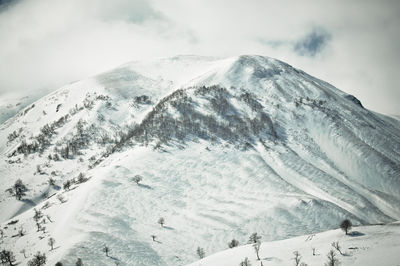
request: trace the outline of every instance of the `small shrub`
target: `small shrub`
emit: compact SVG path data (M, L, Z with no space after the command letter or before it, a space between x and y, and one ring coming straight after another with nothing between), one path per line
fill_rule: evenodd
M55 186L55 181L51 176L48 180L49 187L50 186ZM55 173L54 170L51 174Z
M251 266L251 264L248 258L247 257L243 260L245 261L240 262L239 266Z
M69 180L65 181L67 182L64 182L63 186L64 190L69 190L72 184L73 183Z
M159 224L163 227L165 223L165 219L162 217L160 217L158 221Z
M83 263L81 258L78 258L76 262L76 266L83 266Z
M46 209L50 207L51 205L49 201L47 201L43 204L42 209Z
M138 184L143 180L142 176L138 175L137 175L133 177L133 181L137 184Z
M47 258L45 254L43 253L37 252L37 254L35 254L32 260L28 261L28 266L41 266L46 264Z
M66 201L63 195L59 194L58 196L57 194L57 198L60 202L61 203L65 203Z
M18 236L20 237L24 236L26 232L24 230L22 226L21 226L18 231Z
M231 242L228 243L229 248L233 248L239 246L239 241L235 240L237 239L232 239Z
M79 185L79 183L83 183L89 180L88 177L87 179L83 173L80 173L77 178L77 181L76 181Z
M204 258L205 257L205 253L203 248L199 247L198 247L196 251L196 252L200 259Z
M36 222L37 229L37 233L38 232L42 230L41 224L38 222Z

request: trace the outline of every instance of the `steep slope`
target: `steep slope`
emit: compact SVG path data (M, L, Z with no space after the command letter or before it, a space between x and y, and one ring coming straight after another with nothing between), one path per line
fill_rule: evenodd
M242 56L222 59L192 56L179 57L143 62L133 62L89 79L68 85L34 103L3 124L0 129L0 155L1 192L11 187L19 177L29 186L23 201L17 201L7 191L0 195L1 220L6 224L10 218L19 220L18 225L8 226L4 245L14 250L46 250L47 237L53 236L61 247L51 252L50 260L72 263L78 256L90 264L107 265L114 259L126 265L160 265L185 264L196 259L195 249L200 245L209 254L224 249L233 237L245 242L251 232L259 232L265 240L275 240L335 228L340 220L346 217L358 224L389 223L400 219L400 121L368 111L354 96L345 94L332 86L280 61L260 56ZM46 225L48 232L36 232L32 207L40 207L55 221ZM20 225L29 233L21 238L9 238ZM104 245L110 246L113 258L104 257L101 250ZM131 180L137 174L144 178L138 186ZM166 227L156 224L159 217L165 217ZM56 182L55 186L47 183L50 177ZM69 201L56 199L61 194ZM26 261L21 254L17 260ZM156 235L156 241L152 241L151 235ZM68 190L68 180L73 185Z

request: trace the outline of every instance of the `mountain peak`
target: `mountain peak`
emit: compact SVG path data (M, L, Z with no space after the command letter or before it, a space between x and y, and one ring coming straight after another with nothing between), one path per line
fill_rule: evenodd
M176 88L181 88L193 86L205 86L220 85L226 87L254 87L262 90L266 83L275 84L279 79L284 80L294 76L304 79L311 79L303 72L298 70L283 62L269 57L257 55L244 55L229 57L215 57L188 55L182 55L174 57L150 60L138 62L133 62L123 65L120 69L128 70L157 81L161 79L170 83L170 85ZM298 94L290 92L286 93L295 95ZM280 79L279 75L286 75Z

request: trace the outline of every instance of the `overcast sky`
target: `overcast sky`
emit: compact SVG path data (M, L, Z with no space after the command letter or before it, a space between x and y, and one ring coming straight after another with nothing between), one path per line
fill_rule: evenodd
M336 0L294 1L284 0L275 1L257 0L95 0L0 0L0 97L6 93L17 91L23 93L28 90L44 88L56 88L66 83L93 75L132 60L188 54L227 56L246 54L266 55L286 62L334 85L340 89L358 97L367 108L383 113L400 115L400 11L400 1Z

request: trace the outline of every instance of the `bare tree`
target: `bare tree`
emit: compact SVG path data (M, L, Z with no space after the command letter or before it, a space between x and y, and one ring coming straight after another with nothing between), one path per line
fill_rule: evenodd
M257 256L257 260L260 260L259 253L260 248L261 246L261 242L257 241L257 242L253 244L253 247Z
M51 218L50 215L46 215L46 217L52 224L53 222Z
M43 205L41 209L46 209L50 207L51 205L49 201L46 201Z
M344 232L345 230L345 234L347 235L349 230L351 230L352 226L352 224L350 220L348 219L346 219L342 221L340 225L340 227Z
M46 232L46 227L44 226L42 226L40 230L41 230L44 235Z
M35 214L34 214L33 218L35 222L39 222L39 221L43 216L42 212L40 211L42 210L37 210L35 207L34 210Z
M110 250L109 247L105 246L104 245L103 252L105 252L105 253L108 258L109 255L108 254Z
M37 170L37 173L41 174L45 174L44 173L42 170L40 165L38 165L36 166Z
M239 241L235 240L237 239L232 239L231 242L228 243L229 248L233 248L238 246L239 245Z
M165 221L166 220L162 217L161 216L158 220L158 222L163 228Z
M250 235L248 243L251 244L253 244L259 242L262 237L257 234L258 233L254 233Z
M25 232L22 226L21 225L18 231L18 236L21 237L25 235Z
M336 253L332 250L329 250L331 251L327 254L328 262L324 264L326 265L324 266L335 266L339 265L340 262L339 261L336 257Z
M52 251L54 249L55 239L51 237L50 237L48 241L48 244L51 248Z
M294 251L293 254L294 254L294 258L293 259L295 263L294 264L295 266L299 266L300 265L301 257L300 253L298 251Z
M246 257L245 257L244 261L240 262L239 266L251 266L251 264L248 258Z
M34 214L33 218L36 224L37 228L37 232L38 232L43 229L42 228L40 221L40 220L43 216L42 212L41 211L34 208L34 210L35 214Z
M24 249L23 248L20 252L22 255L23 253L24 258L27 258L26 254L26 250Z
M143 180L142 176L138 175L136 175L133 177L133 181L137 184L138 184Z
M335 248L341 255L344 255L341 250L341 248L338 241L336 242L332 242L331 246Z
M50 186L55 186L55 181L51 176L48 180L49 187Z
M37 233L38 232L42 230L41 224L38 222L36 222L37 229Z
M200 260L201 259L205 257L205 253L203 248L199 247L198 247L196 251L198 256L199 256Z
M57 194L57 198L60 202L61 203L65 203L66 201L63 195L59 194L58 196Z
M11 188L7 189L6 191L10 192L11 194L15 196L17 200L21 200L24 195L25 197L26 193L24 193L28 190L26 186L23 183L21 179L18 179Z

